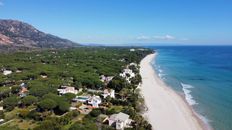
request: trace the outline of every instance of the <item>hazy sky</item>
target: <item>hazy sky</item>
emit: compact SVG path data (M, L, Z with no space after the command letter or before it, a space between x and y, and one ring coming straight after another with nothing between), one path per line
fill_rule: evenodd
M81 43L91 43L114 44L128 44L135 43L139 44L156 43L164 45L168 43L191 44L232 44L232 0L0 0L0 19L14 19L21 20L28 23L45 32L60 36Z

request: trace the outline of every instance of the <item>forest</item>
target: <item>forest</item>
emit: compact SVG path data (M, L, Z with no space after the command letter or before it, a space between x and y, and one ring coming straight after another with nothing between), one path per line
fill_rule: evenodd
M103 114L107 116L121 112L128 114L134 121L131 128L125 128L128 129L135 129L133 128L144 130L151 129L151 125L141 116L141 113L144 109L143 99L139 93L138 85L141 83L141 78L139 74L139 63L145 56L153 52L153 50L142 48L108 47L77 47L79 48L67 49L53 49L28 52L17 52L0 54L0 106L4 110L0 110L0 119L5 119L0 125L0 130L23 129L29 129L40 130L44 129L55 130L98 129L100 127L103 129L114 129L114 128L103 123L99 127L99 115ZM79 95L97 95L101 96L98 91L102 91L105 89L110 89L115 90L115 94L116 98L111 98L109 97L102 99L101 107L92 109L88 114L84 114L77 110L71 111L72 104L74 98ZM68 93L61 95L56 91L62 86L71 86L78 90L78 94ZM131 78L129 83L124 77L119 75L126 68L131 69L135 76ZM100 76L108 77L114 77L107 83L101 81ZM138 64L138 66L132 65L128 65L131 63ZM94 90L94 92L89 92L89 90Z

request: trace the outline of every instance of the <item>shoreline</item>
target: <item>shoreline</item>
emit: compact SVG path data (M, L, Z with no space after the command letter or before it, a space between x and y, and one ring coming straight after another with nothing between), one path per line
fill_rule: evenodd
M153 129L158 130L208 130L209 128L197 115L197 114L193 109L192 107L188 105L183 96L180 95L173 90L164 83L158 76L155 72L151 64L151 63L157 54L153 52L153 54L148 55L141 61L140 66L140 74L142 78L141 93L145 100L146 107L149 109L144 113L144 117L148 119L148 120L152 125Z

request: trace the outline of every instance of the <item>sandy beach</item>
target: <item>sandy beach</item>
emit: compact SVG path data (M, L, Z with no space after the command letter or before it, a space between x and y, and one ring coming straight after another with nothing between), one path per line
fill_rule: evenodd
M154 71L151 65L151 61L155 58L156 54L151 54L147 56L141 61L140 67L141 65L140 72L140 73L142 77L142 81L141 92L144 97L146 105L148 108L148 110L144 115L152 125L154 130L204 130L203 126L194 114L192 110L180 95L179 95L170 88L166 86L164 82L160 79Z

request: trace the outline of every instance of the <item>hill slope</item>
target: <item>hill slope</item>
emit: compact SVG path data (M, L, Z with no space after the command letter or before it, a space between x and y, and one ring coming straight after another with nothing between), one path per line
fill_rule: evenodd
M1 20L0 18L0 48L65 48L78 46L80 44L78 44L66 39L60 38L56 36L49 34L47 34L26 23L20 21L14 20Z

